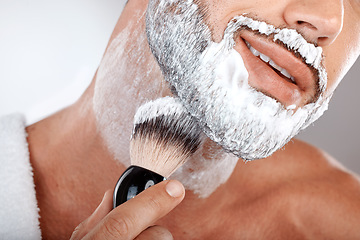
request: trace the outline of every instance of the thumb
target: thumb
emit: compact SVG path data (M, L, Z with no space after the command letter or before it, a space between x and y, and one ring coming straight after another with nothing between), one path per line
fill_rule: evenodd
M142 192L134 198L120 205L114 209L104 218L100 222L86 237L90 239L94 236L98 237L98 239L133 239L145 230L154 225L156 221L166 215L182 201L185 194L185 190L182 184L175 180L167 180L154 185Z

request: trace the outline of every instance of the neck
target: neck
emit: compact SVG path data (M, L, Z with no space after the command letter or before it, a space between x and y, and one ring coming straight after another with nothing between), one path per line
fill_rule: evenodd
M171 95L168 85L164 82L161 72L152 55L148 46L145 31L145 14L146 3L139 4L139 0L129 2L118 22L94 80L82 97L77 103L27 128L31 162L34 169L34 177L40 213L40 223L44 238L69 238L75 226L89 216L99 203L105 191L114 188L116 182L121 174L130 163L129 148L129 141L133 123L133 117L137 108L146 101L164 96ZM226 181L231 174L236 164L236 158L230 158L220 149L210 141L206 142L195 156L173 176L184 183L186 187L197 194L189 193L184 206L189 207L195 200L199 197L207 197L220 185ZM189 182L189 174L193 176ZM145 9L138 9L141 5ZM200 191L206 189L205 193Z
M40 211L40 222L43 238L69 238L75 226L85 219L96 207L105 191L113 188L119 175L123 172L124 167L116 162L108 152L96 128L91 103L87 97L83 97L75 104L39 122L27 127L30 156L30 160L33 167L38 204Z

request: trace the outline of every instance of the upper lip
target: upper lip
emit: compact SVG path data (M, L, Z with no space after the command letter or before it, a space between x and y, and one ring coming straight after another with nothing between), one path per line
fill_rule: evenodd
M297 56L292 52L282 45L271 40L271 37L266 37L255 33L249 30L242 30L237 38L235 49L241 54L244 59L245 64L249 73L249 84L265 94L269 95L287 106L295 104L299 106L315 101L317 97L318 89L318 78L315 70L306 64L301 56ZM253 55L247 47L244 47L244 40L259 52L267 56L279 66L287 71L292 77L293 82L280 75L269 65ZM272 77L277 79L272 80L271 84L266 84L266 78ZM254 59L254 57L259 59L259 60ZM251 77L252 73L254 78ZM261 77L263 79L257 79ZM264 73L261 72L263 69Z

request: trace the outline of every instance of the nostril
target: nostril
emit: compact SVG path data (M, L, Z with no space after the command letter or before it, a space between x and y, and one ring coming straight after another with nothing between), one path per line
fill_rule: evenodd
M317 1L288 1L284 9L283 16L285 22L288 26L297 30L306 37L306 39L312 42L317 43L322 46L331 44L338 36L342 28L344 13L344 0L319 0Z
M330 39L328 38L330 37L324 37L326 36L322 37L319 37L317 43L319 45L323 45L328 43Z
M296 23L303 28L306 27L304 28L308 28L316 30L318 29L312 24L308 22L300 20L299 19Z

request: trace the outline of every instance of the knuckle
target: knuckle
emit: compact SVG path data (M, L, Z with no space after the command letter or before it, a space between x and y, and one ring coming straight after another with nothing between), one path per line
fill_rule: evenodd
M74 229L74 233L78 233L79 232L83 229L84 229L85 225L84 227L85 224L82 222Z
M86 222L81 222L73 231L73 232L70 238L72 240L80 239L82 234L82 233L87 232L87 227L85 226L87 226Z
M70 238L70 240L75 240L80 238L78 237L81 227L80 229L80 225L76 227L73 232Z
M128 238L131 234L131 230L133 225L133 221L129 218L122 216L118 217L120 216L113 217L115 216L110 216L106 221L104 225L103 231L104 236L108 236L105 238Z

